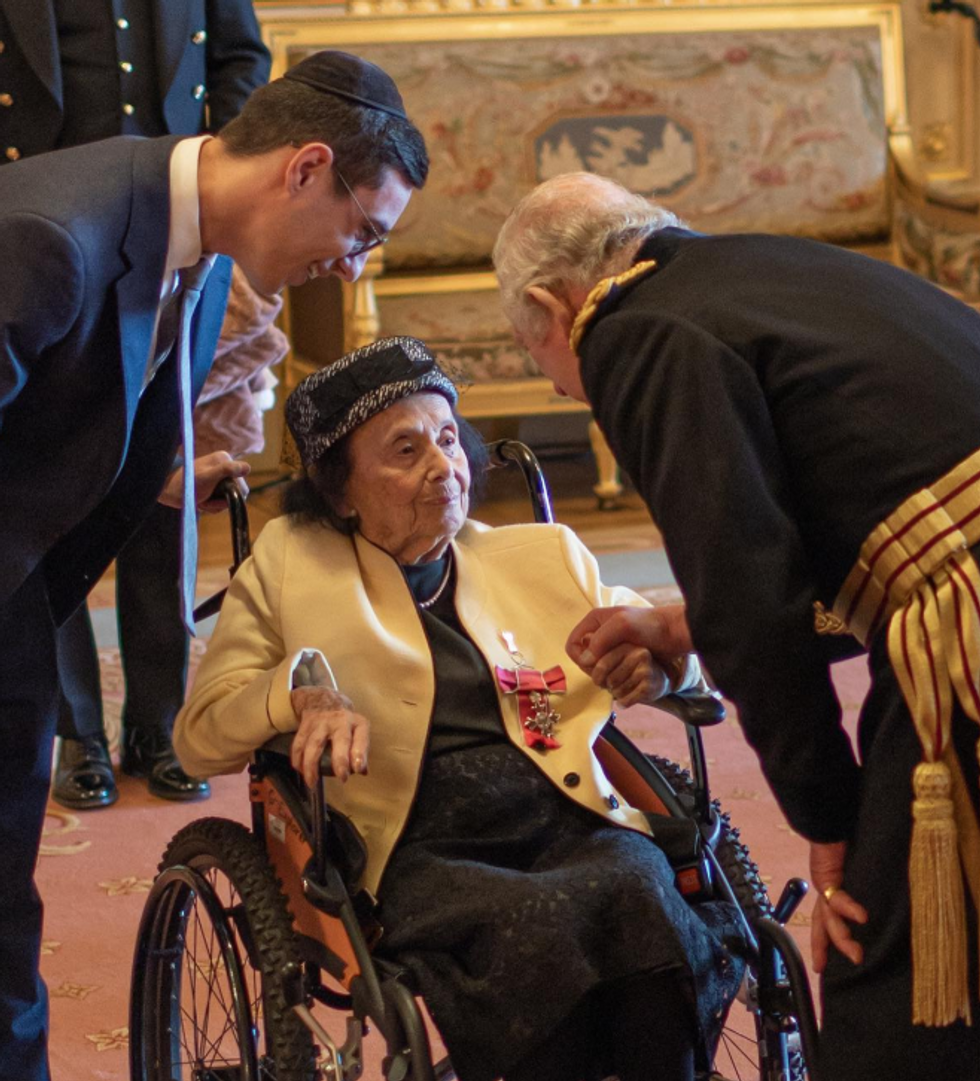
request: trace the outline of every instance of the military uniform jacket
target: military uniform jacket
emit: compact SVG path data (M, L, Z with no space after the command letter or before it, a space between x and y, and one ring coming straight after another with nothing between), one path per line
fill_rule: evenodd
M174 745L185 769L197 776L241 770L254 750L279 733L295 731L298 725L290 700L293 672L305 650L318 649L329 663L338 685L370 723L369 775L325 780L330 805L350 817L366 841L369 856L364 885L375 891L388 859L405 826L421 774L435 698L434 665L422 620L402 571L393 557L360 536L346 537L323 525L294 523L284 516L265 525L251 556L233 578L211 643L174 729ZM458 618L490 667L515 667L500 632L509 629L530 665L542 671L561 664L567 677L567 692L552 699L562 718L555 733L562 746L542 754L525 746L515 695L498 692L504 731L566 795L616 824L650 833L646 819L613 790L590 748L611 712L611 697L568 660L563 647L570 629L597 604L645 604L632 590L602 586L594 558L565 526L521 525L494 529L469 521L452 544L457 579L455 602Z
M918 277L883 263L820 243L767 236L704 236L669 228L646 241L636 260L656 259L658 269L613 292L597 312L580 344L584 388L617 460L632 477L662 531L672 566L687 602L694 643L721 689L735 701L748 739L793 827L814 841L845 840L856 819L859 773L831 683L828 662L841 654L841 641L815 634L814 601L830 607L869 532L911 494L929 484L980 447L980 315Z
M168 244L170 154L178 138L145 140L122 137L16 163L0 171L0 346L0 604L43 562L54 616L60 622L77 606L154 503L170 471L179 436L177 373L173 353L141 394L153 337ZM232 262L219 256L207 280L193 320L192 379L196 397L210 367L226 303Z
M147 0L132 17L152 17L155 56L144 58L154 66L153 78L144 85L162 111L163 128L159 130L139 129L138 134L196 134L209 130L216 131L237 115L249 94L269 78L270 56L262 42L251 0ZM25 157L79 142L63 134L64 102L57 30L55 0L0 0L0 165L9 157ZM133 33L112 19L119 61L130 59L127 36ZM122 133L124 92L104 106L120 119L106 134ZM123 16L129 10L125 0L103 0L108 14ZM141 113L144 102L136 100L131 102Z

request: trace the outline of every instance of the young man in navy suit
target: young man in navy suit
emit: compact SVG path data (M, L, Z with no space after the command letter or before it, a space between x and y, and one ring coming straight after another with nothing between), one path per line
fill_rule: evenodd
M152 137L216 132L239 113L250 93L269 80L270 62L250 0L112 0L67 4L51 0L0 0L0 163L124 134ZM181 517L178 510L158 503L119 553L116 564L116 607L126 692L121 731L122 771L145 778L152 794L177 801L208 796L208 782L186 775L173 754L170 733L184 696L189 656L189 636L181 621L176 584L179 574ZM83 605L59 628L58 667L61 686L53 799L76 811L109 806L118 796L104 725L98 654L88 608Z
M212 262L191 327L191 390L198 393L207 373L222 319L232 258L259 292L270 293L327 273L355 281L371 248L383 242L429 169L423 139L405 115L396 87L380 69L343 53L317 53L251 96L241 115L215 138L113 139L39 157L0 170L0 271L0 637L0 844L5 870L0 879L0 1081L47 1081L47 999L38 971L42 908L32 881L48 789L56 709L56 626L71 614L157 499L179 503L182 477L171 472L180 432L178 346L167 351L156 334L160 310L173 295L176 272ZM197 477L195 501L205 503L219 477L243 473L230 459Z

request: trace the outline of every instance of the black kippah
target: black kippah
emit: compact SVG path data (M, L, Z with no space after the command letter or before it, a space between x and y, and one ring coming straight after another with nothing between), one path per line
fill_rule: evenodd
M378 66L357 56L336 50L323 50L308 56L286 72L283 77L301 83L318 91L340 97L366 107L376 109L404 120L408 120L400 93L391 77Z

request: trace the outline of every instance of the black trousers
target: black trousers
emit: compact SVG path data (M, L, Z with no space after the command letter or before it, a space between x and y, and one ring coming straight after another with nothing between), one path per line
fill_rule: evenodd
M38 972L43 908L33 880L48 794L57 700L55 631L48 606L46 590L40 572L33 573L9 602L0 605L0 810L0 852L3 858L0 879L0 1081L48 1081L47 1055L48 1007L46 990Z
M120 648L125 685L123 730L150 729L172 730L174 720L184 700L189 656L189 637L181 621L179 588L181 512L158 504L116 557L116 598ZM77 739L104 735L98 655L88 607L82 605L57 632L58 672L61 686L57 731L59 736Z
M976 915L967 899L972 936L968 946L974 1027L958 1023L945 1029L912 1026L910 919L908 864L911 835L912 773L922 758L921 747L887 654L887 632L878 633L868 657L872 681L859 723L859 746L863 774L859 820L849 847L843 886L868 909L868 924L854 928L854 934L864 947L864 963L856 967L832 949L823 984L823 1026L821 1040L821 1075L824 1081L920 1081L943 1078L971 1081L980 1080L980 1002L977 991ZM980 730L957 706L954 717L954 739L970 793L978 800L977 740Z

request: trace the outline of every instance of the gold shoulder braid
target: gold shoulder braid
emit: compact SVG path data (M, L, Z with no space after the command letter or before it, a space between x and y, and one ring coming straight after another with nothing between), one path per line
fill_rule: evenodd
M913 774L913 826L909 868L913 977L913 1024L945 1027L960 1018L971 1024L963 875L976 902L980 905L980 832L951 741L954 693L967 717L980 725L980 680L976 671L980 654L980 572L969 548L980 541L980 449L930 486L912 495L869 534L834 604L834 612L865 646L879 629L886 629L889 657L922 745L923 760Z
M589 323L595 315L599 307L610 295L613 291L657 269L657 260L646 260L635 264L627 270L617 275L600 280L587 296L573 323L569 338L570 346L574 354L578 355L578 346Z

